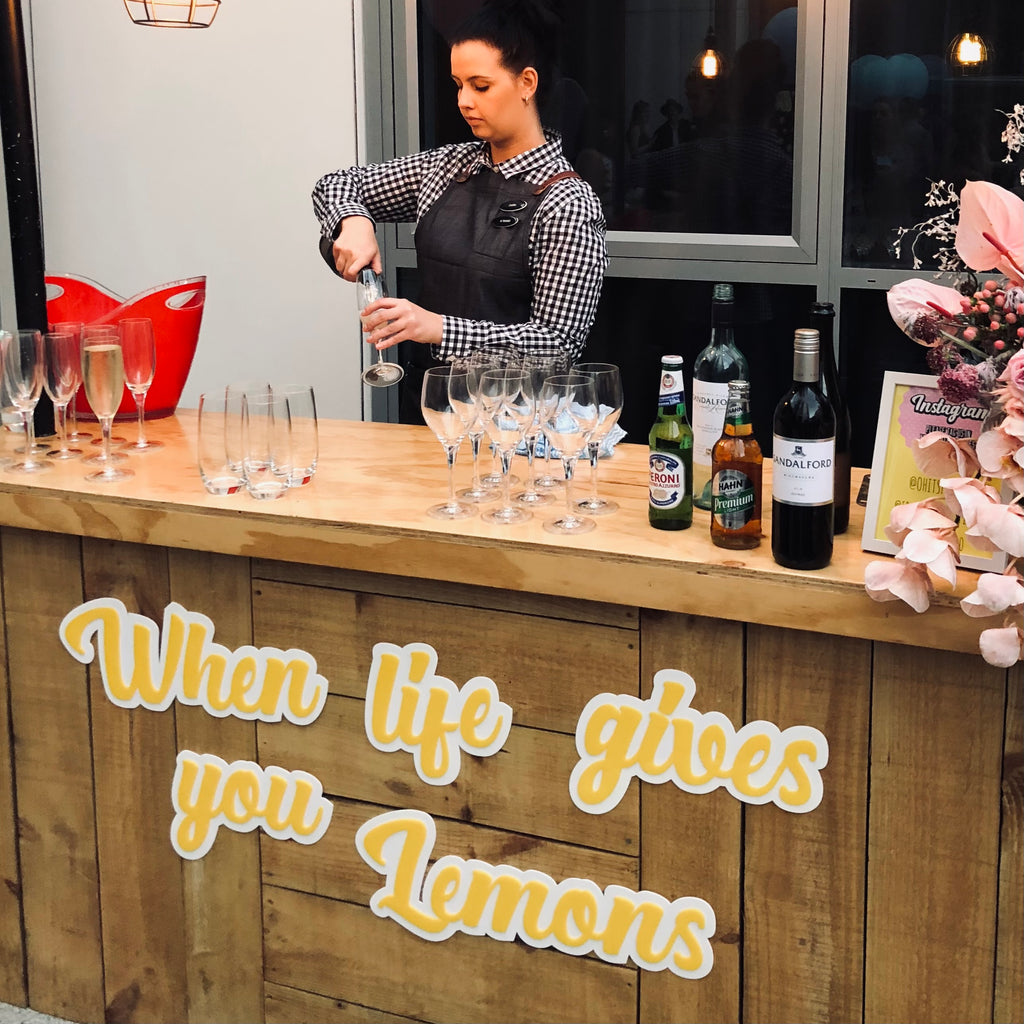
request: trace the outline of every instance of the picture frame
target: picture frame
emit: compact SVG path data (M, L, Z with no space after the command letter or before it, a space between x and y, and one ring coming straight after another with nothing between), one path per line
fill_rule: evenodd
M978 401L951 404L941 395L935 375L885 371L871 466L871 477L862 535L862 550L895 555L900 549L883 533L895 505L944 496L938 479L921 474L913 457L912 442L930 431L939 430L956 437L977 439L989 411ZM1005 569L1007 554L1001 551L988 552L977 548L964 538L965 526L961 523L958 530L960 542L960 565L966 568L997 572Z

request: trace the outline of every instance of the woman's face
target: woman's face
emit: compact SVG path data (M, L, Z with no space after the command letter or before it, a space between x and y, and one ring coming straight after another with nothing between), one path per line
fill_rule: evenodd
M500 64L500 51L482 41L468 41L454 46L451 51L451 73L458 90L458 108L476 138L490 142L497 158L502 152L516 148L516 141L536 131L538 123L534 105L530 102L536 90L536 73L533 68L527 68L517 76Z

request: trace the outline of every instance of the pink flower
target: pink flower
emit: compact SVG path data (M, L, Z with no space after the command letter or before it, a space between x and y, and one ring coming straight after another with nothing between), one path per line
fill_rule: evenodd
M955 529L956 525L949 507L942 499L934 498L896 506L891 510L889 522L885 529L886 536L899 547L912 530L944 530Z
M1006 418L997 426L983 432L977 442L977 458L982 470L990 476L1005 480L1018 493L1024 493L1024 414L1008 411ZM1021 404L1011 399L1010 404L1015 407Z
M969 519L965 517L968 527L965 536L977 546L986 549L1004 551L1012 557L1019 557L1024 554L1024 511L1019 504L1011 504L992 503L978 505Z
M895 285L888 290L887 301L890 314L893 320L911 339L921 343L911 332L917 319L922 316L935 317L938 307L949 320L960 310L961 294L954 289L918 279L912 279Z
M865 567L865 590L872 599L879 602L902 600L920 614L928 609L934 588L924 566L897 555L894 559L872 561Z
M1024 655L1024 632L1018 624L1013 623L1007 626L984 630L979 637L979 649L985 661L997 667L1009 668L1016 664Z
M989 182L968 180L960 194L960 214L955 243L958 254L967 266L974 270L996 269L1015 283L1021 283L1024 275L1024 201L1007 190Z
M976 478L942 478L939 483L945 490L945 496L952 515L961 516L969 523L979 505L1000 503L1000 496L997 489Z
M1009 359L1005 368L998 378L1013 395L1024 399L1024 349L1017 352Z
M934 431L915 441L912 451L916 465L924 475L938 478L955 474L961 477L972 476L978 472L979 462L974 450L967 440L954 438L940 431Z
M976 590L969 596L961 600L960 605L965 614L972 617L984 617L1024 606L1024 591L1019 574L1014 571L1008 574L984 573L979 578Z

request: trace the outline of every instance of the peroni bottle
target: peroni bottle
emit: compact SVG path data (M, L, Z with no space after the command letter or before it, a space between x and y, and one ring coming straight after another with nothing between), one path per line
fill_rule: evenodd
M747 380L749 376L747 360L735 345L733 326L733 286L727 283L719 283L714 286L712 302L712 327L709 345L698 355L694 365L692 395L694 446L694 477L693 482L694 504L704 510L712 507L711 487L712 465L711 451L723 431L729 382L734 379Z
M836 443L834 497L834 534L845 533L849 526L850 506L851 459L852 428L850 413L840 383L833 345L833 326L835 322L835 312L833 303L816 303L811 306L810 327L819 331L820 343L820 387L832 406L836 416Z
M683 381L682 358L676 354L662 357L658 412L649 435L649 522L655 529L679 530L691 527L693 515L692 478L693 434L687 418Z
M807 570L823 568L831 561L833 545L835 415L819 384L819 336L816 330L800 329L795 332L793 384L776 407L773 424L772 553L776 562L789 568Z
M748 381L735 380L728 383L728 396L723 433L712 449L712 497L711 540L718 546L731 549L749 549L759 546L761 538L762 467L763 458L760 446L753 433L750 411L750 385Z

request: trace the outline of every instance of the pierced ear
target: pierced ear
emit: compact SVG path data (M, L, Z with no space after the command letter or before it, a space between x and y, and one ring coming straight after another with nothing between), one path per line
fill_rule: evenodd
M524 102L528 102L535 95L539 81L539 77L536 69L531 66L527 66L520 74L520 78L522 97Z

